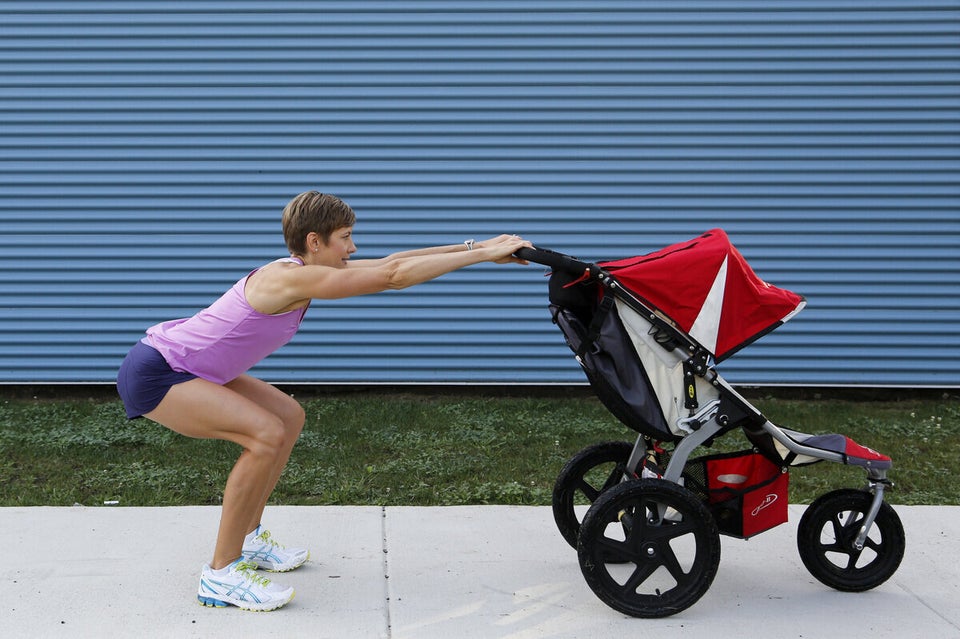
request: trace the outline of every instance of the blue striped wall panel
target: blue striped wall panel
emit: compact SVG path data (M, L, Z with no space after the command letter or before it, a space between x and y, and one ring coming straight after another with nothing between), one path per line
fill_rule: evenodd
M594 261L647 252L722 226L763 278L807 296L809 307L792 322L725 362L721 370L735 384L959 386L960 346L960 4L955 0L858 2L726 0L473 1L315 2L13 2L0 0L0 383L110 383L124 353L150 323L195 312L249 270L284 253L278 214L290 196L313 187L339 194L357 209L360 257L505 232L521 233L540 244ZM546 285L541 268L477 266L410 290L313 306L297 339L255 370L271 381L306 383L579 383L583 378L546 311Z

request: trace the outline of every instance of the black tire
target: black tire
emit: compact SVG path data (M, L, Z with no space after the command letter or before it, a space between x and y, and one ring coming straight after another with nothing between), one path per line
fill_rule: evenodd
M552 503L555 522L563 538L576 550L581 522L574 506L592 504L601 493L622 482L625 468L633 446L627 442L613 441L590 446L580 451L565 464L558 476L554 486Z
M581 527L578 554L582 572L588 585L600 599L615 610L635 617L654 618L669 616L688 608L701 598L709 588L717 572L721 549L719 531L709 511L695 495L678 484L658 479L646 479L625 482L601 494L585 516Z
M797 539L799 554L808 571L817 579L826 585L841 591L858 592L871 589L881 584L894 574L901 562L905 547L905 536L901 521L892 507L883 501L863 549L859 550L853 545L863 521L871 506L874 496L865 490L841 489L826 494L817 499L807 508L798 525Z

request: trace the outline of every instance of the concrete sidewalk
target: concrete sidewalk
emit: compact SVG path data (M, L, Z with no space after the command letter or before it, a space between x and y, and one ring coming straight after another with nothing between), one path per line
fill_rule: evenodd
M557 533L549 507L433 507L269 507L265 523L281 541L311 547L314 560L296 571L274 577L297 588L297 596L289 606L272 613L248 613L235 608L207 609L195 603L200 566L210 557L220 509L213 507L139 508L135 507L0 508L0 545L6 558L0 589L2 634L11 637L313 637L422 639L654 636L681 635L687 639L759 636L808 639L837 637L960 638L960 507L896 507L908 536L906 554L898 573L876 590L858 594L837 592L819 584L800 564L794 534L804 506L790 506L790 522L747 541L724 537L719 572L708 593L692 607L675 616L654 620L628 618L607 607L591 592L581 576L576 556Z

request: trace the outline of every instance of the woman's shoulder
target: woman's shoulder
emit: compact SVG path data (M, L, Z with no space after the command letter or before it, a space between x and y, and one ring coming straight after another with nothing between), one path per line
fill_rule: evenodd
M249 280L255 275L267 272L298 267L304 264L300 258L291 256L291 257L278 258L252 270L245 278Z

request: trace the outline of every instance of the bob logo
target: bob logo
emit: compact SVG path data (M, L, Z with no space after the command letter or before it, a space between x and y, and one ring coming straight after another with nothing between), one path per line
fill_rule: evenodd
M769 493L771 494L767 494L763 501L756 507L751 511L751 515L755 517L759 515L761 511L772 505L772 504L778 500L778 495L774 493Z

